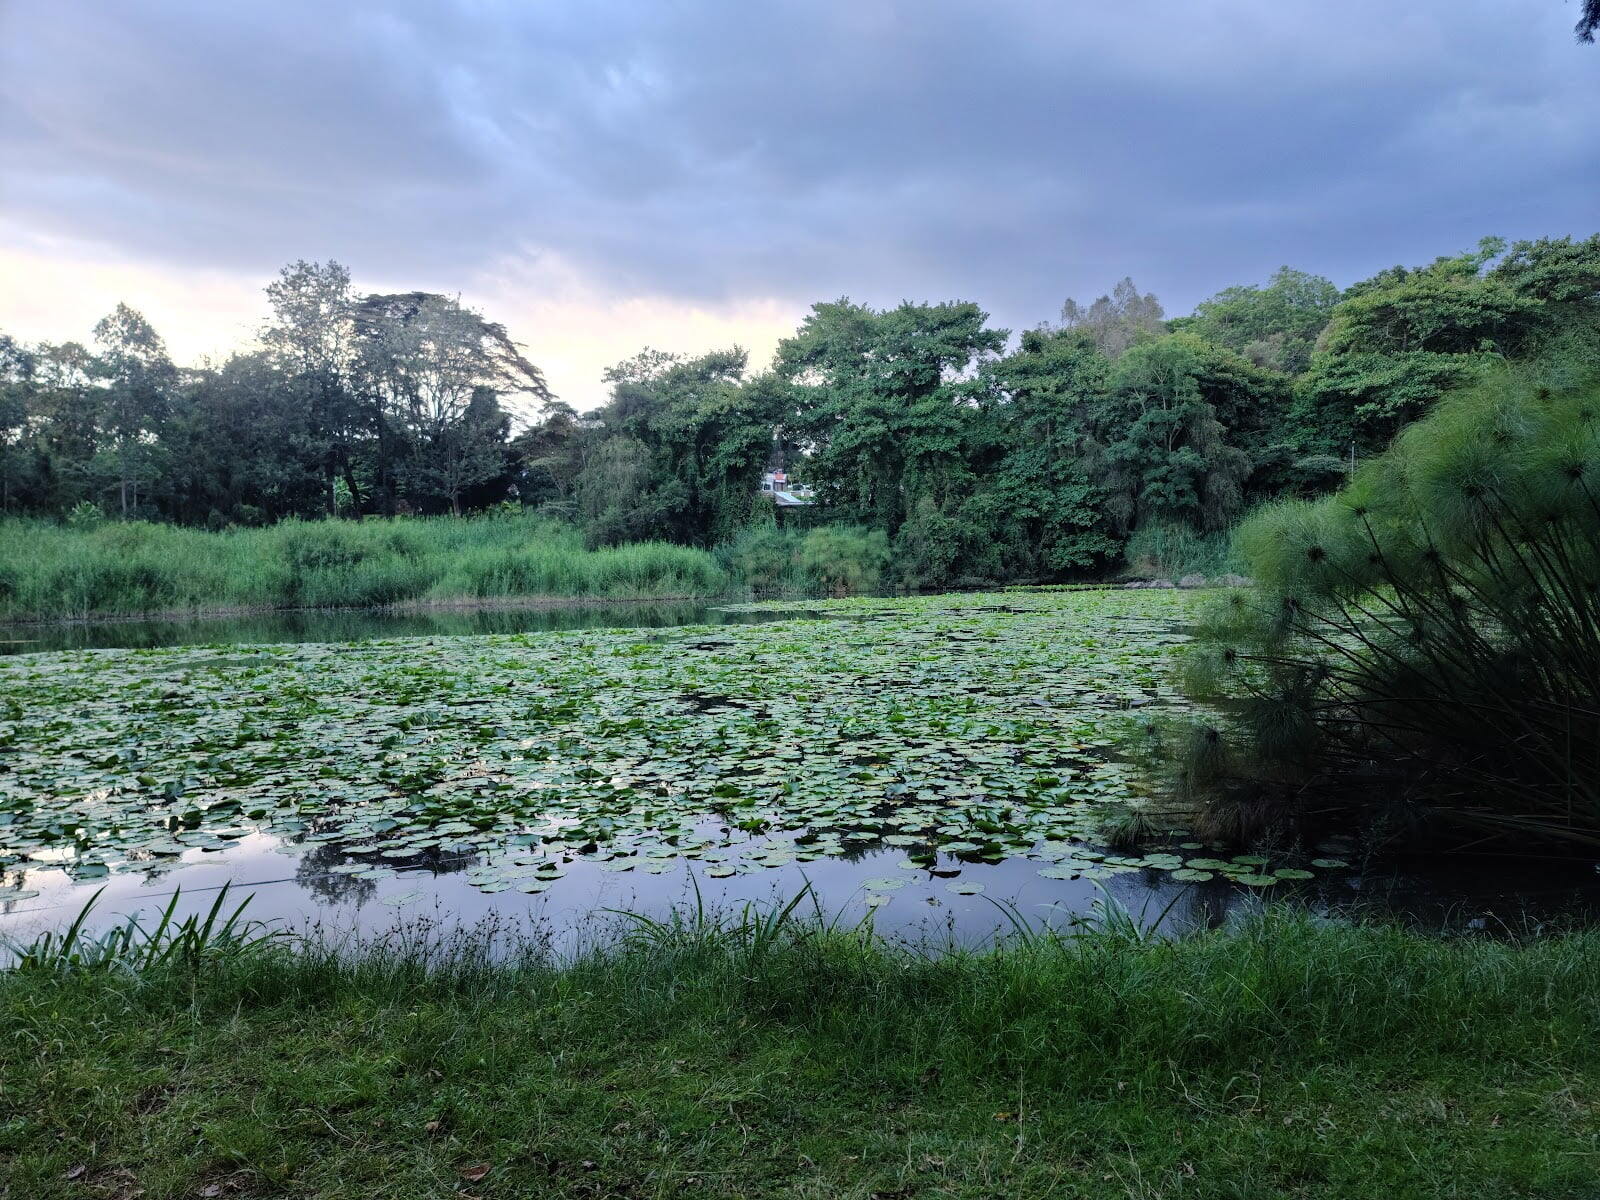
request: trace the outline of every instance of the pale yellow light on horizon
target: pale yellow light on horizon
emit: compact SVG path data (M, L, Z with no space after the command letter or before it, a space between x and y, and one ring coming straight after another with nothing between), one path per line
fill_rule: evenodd
M357 291L431 290L453 295L507 327L541 369L557 395L580 410L592 409L607 398L601 372L646 347L697 354L738 344L750 351L752 369L766 368L779 339L793 331L803 313L798 305L761 297L708 306L662 296L610 296L586 284L577 272L544 258L536 264L514 259L460 281L368 278L355 271ZM232 351L251 347L268 312L263 290L272 273L259 277L115 257L96 248L55 239L0 239L0 331L24 341L89 342L94 324L122 301L142 312L162 336L174 361L187 366L222 360Z

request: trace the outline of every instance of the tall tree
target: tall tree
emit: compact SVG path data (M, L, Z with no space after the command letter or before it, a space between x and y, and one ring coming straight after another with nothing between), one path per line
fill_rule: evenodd
M1094 440L1096 413L1104 405L1110 364L1085 331L1040 329L1023 333L1018 351L995 363L987 372L996 397L983 425L989 433L988 454L979 441L973 471L983 482L965 508L969 520L983 532L979 539L1000 575L1051 576L1092 567L1113 558L1120 544L1104 512L1105 494L1086 469L1099 447Z
M600 442L583 473L584 508L594 523L596 541L616 541L628 534L706 545L729 536L749 520L758 493L759 479L789 393L780 382L764 376L746 382L747 352L737 347L690 358L649 350L606 371L613 397L597 416Z
M36 359L32 352L8 335L0 334L0 513L9 511L19 495L26 464L25 444L28 437L32 396L35 387Z
M811 475L830 506L847 519L867 523L896 535L919 493L951 490L964 470L964 447L981 388L977 370L1004 350L1007 333L987 326L987 314L973 303L911 304L879 312L844 299L814 306L797 333L779 344L776 370L794 385L795 410L787 426L808 445Z
M99 351L97 369L106 384L101 394L103 427L110 439L114 457L120 514L125 518L137 510L141 480L147 480L154 470L158 433L167 416L176 373L160 337L142 314L120 302L114 311L95 325L94 339Z
M322 263L299 260L284 267L266 290L273 316L262 332L261 342L299 401L303 418L289 434L307 454L320 461L325 512L335 516L338 506L336 482L342 476L358 507L361 493L354 469L355 450L362 433L362 415L351 390L354 361L354 298L349 271L334 260Z
M1160 332L1163 326L1164 310L1154 293L1141 294L1131 278L1125 276L1108 295L1103 295L1086 306L1069 297L1063 305L1060 315L1062 329L1082 329L1090 336L1098 349L1108 357L1116 358L1140 338Z
M460 514L462 493L505 469L504 460L492 464L481 445L484 430L500 418L487 419L486 398L525 395L545 402L552 397L541 371L526 359L504 328L450 298L427 292L364 296L354 308L359 384L377 428L377 477L392 512L399 488L423 503L440 496L451 511Z
M1339 289L1328 279L1281 266L1265 287L1233 286L1198 304L1193 316L1172 321L1172 328L1185 330L1242 355L1258 365L1297 375L1309 367L1313 348L1340 297Z

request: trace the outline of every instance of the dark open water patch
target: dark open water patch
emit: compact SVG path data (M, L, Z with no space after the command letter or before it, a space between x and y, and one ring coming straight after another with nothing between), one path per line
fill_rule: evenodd
M782 608L726 608L713 601L567 605L546 608L528 607L443 608L426 610L295 610L239 616L157 620L109 620L0 626L0 655L101 648L140 649L194 645L358 642L379 638L497 634L611 628L662 628L683 625L747 624L813 614L803 604Z

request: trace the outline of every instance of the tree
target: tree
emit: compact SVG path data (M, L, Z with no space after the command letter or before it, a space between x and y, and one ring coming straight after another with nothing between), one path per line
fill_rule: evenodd
M137 509L140 478L148 479L154 470L158 433L166 417L176 373L160 337L140 313L120 302L114 311L95 325L94 339L100 352L95 370L106 383L101 393L101 423L112 444L121 516L125 518Z
M349 271L334 260L321 264L299 260L283 268L266 290L273 316L262 332L262 344L299 401L303 416L293 435L321 465L325 511L330 515L337 514L336 480L342 476L358 506L361 493L354 472L356 446L362 432L362 414L350 388L354 364L354 300Z
M986 369L994 393L983 425L992 434L975 446L974 472L983 482L963 510L988 552L983 556L996 575L1057 575L1098 565L1114 557L1119 546L1103 511L1103 495L1084 467L1093 449L1094 414L1105 395L1110 364L1084 330L1024 332L1018 351Z
M1164 311L1154 293L1140 294L1131 278L1126 277L1114 286L1111 295L1103 295L1086 307L1072 299L1066 300L1060 314L1062 328L1081 329L1089 334L1097 348L1108 357L1115 358L1135 343L1141 335L1151 335L1162 330Z
M600 449L585 468L585 510L595 515L592 539L605 542L619 540L625 532L704 546L729 537L750 520L776 427L789 396L786 386L769 376L746 381L747 352L737 347L690 358L649 349L605 372L613 394L597 420ZM608 481L597 489L596 479Z
M1190 335L1182 333L1137 345L1118 361L1110 377L1108 396L1096 423L1101 448L1092 467L1106 496L1105 509L1120 533L1148 523L1180 522L1207 533L1224 529L1240 510L1255 463L1238 442L1237 420L1249 405L1248 392L1217 367L1248 367L1239 360L1217 362L1213 348Z
M171 451L168 468L169 516L179 521L217 526L269 522L292 516L313 517L326 512L325 446L309 434L301 382L285 374L269 352L233 355L219 368L185 372L183 386L178 389L166 434Z
M932 492L942 508L955 500L963 481L965 446L981 386L977 370L1003 350L1007 333L987 327L987 315L973 303L910 304L878 312L845 299L814 306L796 335L779 343L776 371L793 385L794 410L786 425L808 447L811 475L830 508L846 520L865 523L895 536L919 494Z
M417 292L363 297L354 307L358 379L377 437L375 473L392 512L400 490L424 505L440 501L459 516L463 492L506 469L504 460L484 451L483 439L492 428L508 428L496 414L500 396L527 395L546 402L552 397L541 371L525 358L503 327L445 296ZM487 407L488 397L496 399L494 412Z
M1600 238L1550 239L1507 246L1503 239L1485 238L1474 252L1440 258L1422 268L1393 267L1353 286L1333 311L1305 376L1296 383L1295 417L1306 449L1323 454L1373 453L1383 448L1398 431L1423 415L1446 393L1464 386L1501 361L1538 354L1554 340L1593 335L1600 306Z
M1595 30L1600 27L1600 0L1583 0L1580 17L1575 28L1575 32L1580 42L1593 43L1595 39Z
M540 418L517 435L511 446L517 477L518 494L523 505L536 508L548 508L553 514L575 516L575 488L583 466L585 434L588 428L572 406L559 400L550 400L541 407Z
M1330 280L1281 266L1265 287L1243 286L1230 287L1198 305L1193 316L1172 321L1172 328L1187 331L1219 346L1225 346L1260 366L1298 375L1309 366L1313 348L1341 294Z
M9 511L19 491L18 485L25 471L24 443L29 432L30 400L35 385L36 361L34 355L8 335L0 334L0 512Z

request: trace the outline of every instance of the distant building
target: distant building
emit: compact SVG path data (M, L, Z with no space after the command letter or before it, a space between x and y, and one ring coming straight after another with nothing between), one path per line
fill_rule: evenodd
M764 495L770 496L779 508L808 506L814 503L814 492L809 484L799 483L791 484L782 468L764 473L761 490Z

